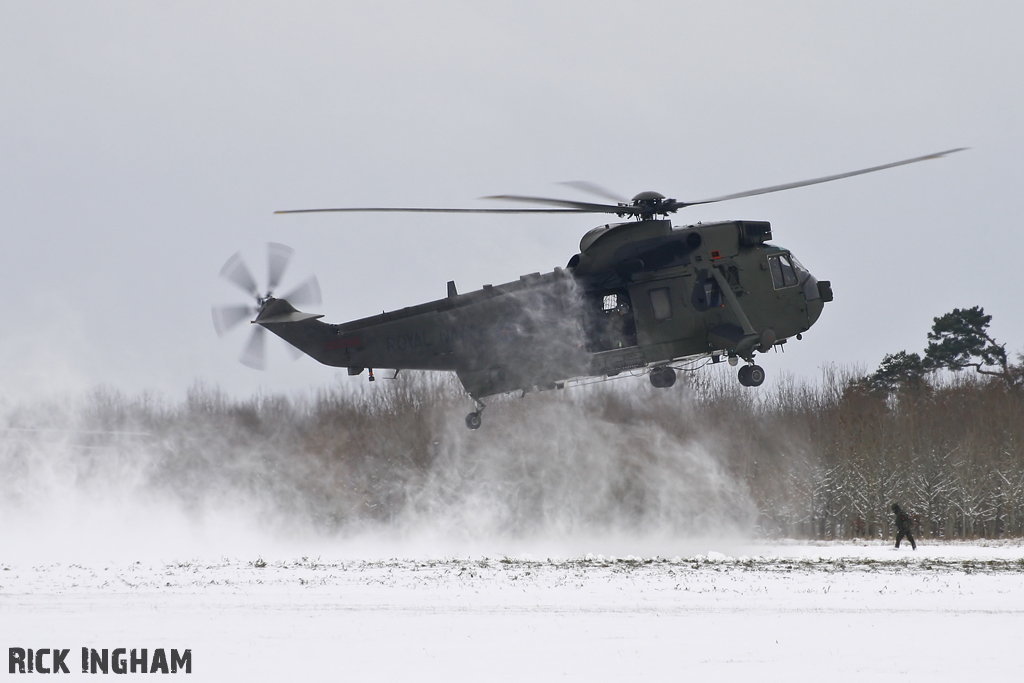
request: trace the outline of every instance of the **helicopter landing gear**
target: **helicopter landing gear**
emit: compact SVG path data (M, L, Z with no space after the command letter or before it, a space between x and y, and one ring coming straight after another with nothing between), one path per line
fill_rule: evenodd
M763 368L755 364L743 366L738 372L738 379L742 386L755 387L762 385L766 376Z
M670 367L661 367L651 370L649 377L651 384L656 388L668 388L674 385L676 378L676 373L674 369Z
M471 430L478 430L482 424L482 412L486 406L480 400L475 400L475 404L476 410L468 414L465 419L466 426Z

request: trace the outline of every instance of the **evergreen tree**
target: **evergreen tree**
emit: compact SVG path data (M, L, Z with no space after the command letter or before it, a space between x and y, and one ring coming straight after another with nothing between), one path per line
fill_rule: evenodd
M925 379L929 369L919 354L901 351L895 354L887 354L883 359L878 369L866 379L868 387L874 390L889 393L899 390L908 389L918 389L925 386Z
M1012 387L1020 382L1019 368L1012 367L1008 361L1005 345L997 343L987 332L992 316L985 314L982 307L976 306L969 309L956 309L942 316L934 318L932 331L928 333L929 343L927 347L924 362L929 369L943 368L956 371L971 367L980 374L998 377Z

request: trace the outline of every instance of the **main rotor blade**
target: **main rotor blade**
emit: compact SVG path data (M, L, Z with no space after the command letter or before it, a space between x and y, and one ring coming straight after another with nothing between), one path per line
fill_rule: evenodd
M945 156L968 148L956 148L950 150L839 174L750 190L692 202L669 200L655 206L640 205L621 200L627 206L591 203L543 197L512 195L496 195L482 198L549 205L561 208L549 209L493 209L391 207L364 207L289 210L275 211L276 214L329 212L412 212L435 213L491 213L500 214L537 213L594 213L644 217L657 214L673 213L679 209L689 206L713 203L770 193L833 181ZM564 184L617 201L621 199L607 189L586 181L569 181Z
M564 181L559 184L568 186L615 202L629 204L629 200L600 185L587 181Z
M266 331L261 325L255 325L249 341L240 358L241 363L251 368L258 370L264 370L266 365L265 358L265 337Z
M244 320L251 319L256 315L257 311L254 307L245 305L232 305L230 306L221 306L212 308L212 313L213 323L218 336L223 336L225 333L239 324Z
M812 179L751 190L693 202L680 202L679 207L713 203L746 197L770 193L837 180L878 171L931 159L936 159L968 148L956 148L950 150L881 165L849 172Z
M227 279L246 292L254 297L259 297L258 288L251 273L243 260L240 252L237 252L229 258L220 271L220 275Z
M284 210L275 211L274 214L289 214L327 212L411 212L434 213L500 213L510 214L533 213L591 213L586 211L567 209L506 209L484 208L475 209L469 208L430 208L402 207L363 207L359 208L332 208L318 209Z
M513 195L484 196L483 199L489 199L513 201L541 204L546 204L554 206L568 207L578 212L593 213L605 213L620 214L633 212L633 207L628 206L610 205L540 197Z
M316 275L310 277L287 294L281 297L296 307L307 305L317 306L322 302L320 289Z
M277 243L268 243L268 291L273 292L277 287L294 251L293 249L285 245Z

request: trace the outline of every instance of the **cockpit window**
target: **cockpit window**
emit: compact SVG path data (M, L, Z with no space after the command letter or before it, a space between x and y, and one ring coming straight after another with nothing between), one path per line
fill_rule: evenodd
M791 253L790 258L797 274L798 280L802 285L803 290L806 300L811 301L819 299L821 295L818 289L817 280Z
M794 255L790 254L788 258L791 262L796 273L799 282L803 282L810 274L808 270L804 267L802 265Z
M775 289L779 289L797 285L799 281L796 272L788 254L783 254L769 257L769 265Z
M801 284L806 299L810 301L819 299L821 295L818 290L817 281L803 265L791 254L782 254L769 257L769 264L775 289Z

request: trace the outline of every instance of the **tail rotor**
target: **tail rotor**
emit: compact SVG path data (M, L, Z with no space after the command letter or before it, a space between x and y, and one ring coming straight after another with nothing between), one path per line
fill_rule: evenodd
M254 299L254 304L235 304L214 306L211 311L214 329L221 338L248 319L252 323L266 305L275 298L274 293L281 283L294 250L286 245L275 243L267 243L267 289L262 295L255 279L239 251L229 258L220 271L220 275ZM239 359L244 365L259 370L266 370L266 331L261 325L255 325ZM294 306L317 307L321 302L321 293L317 278L313 274L282 297ZM287 347L294 359L302 355L301 351L289 345Z

